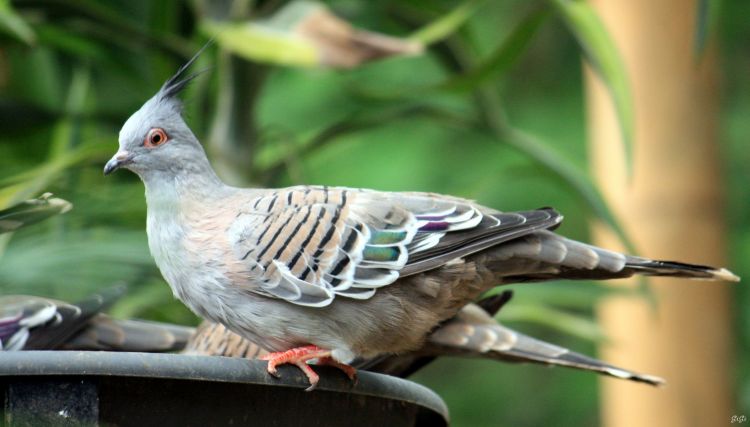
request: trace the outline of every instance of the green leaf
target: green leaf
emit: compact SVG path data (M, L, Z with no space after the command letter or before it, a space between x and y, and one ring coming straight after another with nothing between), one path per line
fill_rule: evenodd
M614 296L633 296L637 295L632 287L615 285L599 281L571 280L573 281L554 281L535 284L534 286L524 287L522 292L515 293L513 299L513 305L518 302L524 304L536 304L547 305L570 310L581 311L588 311L603 299ZM487 293L487 296L505 291L505 287L498 287Z
M47 233L37 233L18 235L8 247L0 260L0 285L4 292L8 291L38 292L45 289L63 289L90 290L126 279L130 281L134 278L142 280L146 274L156 274L152 259L149 253L145 234L142 230L132 231L124 229L93 229L89 227L84 230L71 229L59 235Z
M0 258L1 260L9 243L13 236L13 233L3 233L5 234L0 234Z
M591 179L571 162L566 160L548 145L536 137L517 129L508 128L498 134L499 138L505 143L528 155L541 166L558 177L579 195L589 208L615 232L628 251L635 252L634 246L616 219Z
M302 158L306 157L343 136L372 129L392 123L398 120L408 120L418 117L431 117L443 123L456 123L463 122L462 118L446 110L427 105L408 105L387 109L369 114L353 114L341 120L326 126L315 133L301 145L293 147L286 146L280 147L275 143L271 150L262 151L256 158L255 168L265 177L264 182L273 182L283 170L291 159Z
M359 29L334 14L322 3L298 0L289 3L268 19L238 23L209 21L203 23L202 29L216 39L218 44L225 49L243 58L257 62L300 67L320 67L350 69L367 62L393 56L418 54L422 52L423 45L417 42Z
M552 0L568 28L577 40L589 62L602 79L609 91L614 104L620 126L626 161L626 168L630 174L632 171L632 143L634 122L633 105L628 79L624 64L615 45L603 23L592 7L587 2L580 0Z
M549 9L538 9L525 17L492 53L478 66L459 76L450 79L437 85L437 89L460 91L469 91L503 73L511 67L526 49L542 24L549 15Z
M39 44L44 46L48 46L72 55L80 59L89 58L99 61L107 60L111 57L117 56L117 52L112 52L111 47L106 46L89 36L80 35L61 26L49 22L37 24L35 28L38 36ZM118 63L111 61L113 65Z
M120 301L110 310L110 314L114 317L127 319L141 316L144 311L156 305L162 305L170 302L174 298L169 290L169 286L161 280L154 280L146 286L134 287L128 292L128 296Z
M28 45L33 45L36 41L36 36L33 30L13 9L10 4L9 0L0 0L0 32L4 32L10 35Z
M508 145L525 154L535 161L538 165L560 178L564 183L574 190L598 217L614 231L628 251L635 252L634 246L609 208L607 204L589 176L580 170L572 162L567 161L547 144L537 138L510 125L496 91L492 86L487 84L477 88L475 92L483 117L486 128L491 133L490 137L494 140Z
M591 318L587 316L577 315L551 307L537 304L526 304L514 303L507 306L502 309L498 317L504 322L508 321L515 322L532 322L591 341L601 341L605 339L605 335L599 325Z
M709 39L718 18L719 12L720 0L698 0L696 4L697 9L696 14L696 18L693 49L694 47L694 53L697 58L701 58L705 49L708 39Z
M548 9L537 9L521 20L506 38L485 58L476 66L461 74L451 76L440 82L418 86L382 89L360 88L355 89L356 94L366 98L378 100L395 100L407 98L421 98L426 94L438 91L453 92L459 93L471 91L486 83L498 78L513 65L527 48L543 22L548 18L550 13Z
M265 25L254 23L205 22L200 26L205 32L213 36L219 46L243 58L253 61L281 65L303 67L316 67L320 61L316 47L312 42L294 33L279 30Z
M146 42L150 45L189 59L195 52L194 46L176 34L161 31L157 32L152 29L160 30L161 28L145 26L137 22L128 14L121 12L110 3L92 0L67 0L63 2L67 13L78 16L94 25L96 29L107 41L119 44L125 44L142 48L142 43Z
M105 152L109 151L104 144L91 144L79 145L81 122L80 115L83 111L86 97L90 83L90 74L86 68L75 68L66 99L65 115L56 122L53 129L48 158L44 163L36 167L16 175L0 179L0 208L6 207L19 202L39 193L44 189L66 169L85 160L100 156Z
M7 207L31 197L49 186L63 171L72 166L93 158L103 157L112 150L103 144L87 144L65 152L54 158L49 159L41 165L12 176L0 179L0 208Z
M44 220L53 216L67 212L72 208L72 204L62 199L51 197L51 193L46 193L36 199L28 200L6 209L0 210L0 233L7 233L30 225Z
M75 68L70 82L68 86L68 92L64 109L65 116L56 123L53 129L53 133L50 148L49 158L55 158L63 156L76 145L77 140L79 139L80 129L82 125L80 117L83 112L86 98L90 84L90 73L87 68Z
M468 20L479 8L485 2L481 0L469 0L462 3L448 13L410 35L408 39L427 45L433 44L439 42L448 37L465 24Z

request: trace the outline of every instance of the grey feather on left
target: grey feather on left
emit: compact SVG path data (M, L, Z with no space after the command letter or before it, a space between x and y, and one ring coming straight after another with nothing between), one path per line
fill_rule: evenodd
M0 297L0 350L10 351L17 350L53 349L61 345L67 340L83 329L89 321L101 311L113 303L125 290L124 286L116 286L92 295L74 304L44 298L19 295L13 295Z
M125 290L125 286L117 286L96 293L76 303L69 303L57 300L33 296L15 295L0 297L0 351L41 350L93 350L163 352L181 350L194 332L194 328L140 320L124 320L114 319L102 313L106 309L122 296Z
M182 350L195 331L195 328L159 322L129 319L114 319L103 314L99 314L91 320L85 328L65 342L59 349L66 350L83 350L145 352L170 352Z

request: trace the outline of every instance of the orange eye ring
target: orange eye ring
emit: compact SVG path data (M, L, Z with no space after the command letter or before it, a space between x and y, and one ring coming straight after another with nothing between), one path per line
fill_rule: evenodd
M163 129L159 128L153 128L149 130L149 132L144 140L143 145L148 148L154 148L158 146L162 145L168 141L169 137Z

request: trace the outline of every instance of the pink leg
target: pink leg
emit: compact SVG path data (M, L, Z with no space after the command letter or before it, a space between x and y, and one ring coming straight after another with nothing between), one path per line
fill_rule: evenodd
M278 377L277 366L285 364L293 364L302 370L308 378L311 385L305 391L310 391L314 389L319 381L319 377L307 363L310 359L318 359L320 364L335 366L343 371L350 379L355 380L356 376L356 369L348 365L336 361L331 358L331 351L322 349L314 345L308 345L291 349L286 351L270 353L260 357L259 359L268 361L267 371L273 376Z

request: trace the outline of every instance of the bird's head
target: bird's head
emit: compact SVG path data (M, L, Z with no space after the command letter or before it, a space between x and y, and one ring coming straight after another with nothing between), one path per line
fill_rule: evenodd
M186 71L201 52L199 51L192 59L178 70L176 74L166 81L157 93L126 121L119 133L119 151L106 163L103 174L107 175L122 167L129 169L145 180L151 175L176 174L182 171L190 171L194 166L206 163L205 154L200 144L183 119L182 114L182 103L177 96L198 73L186 75Z

